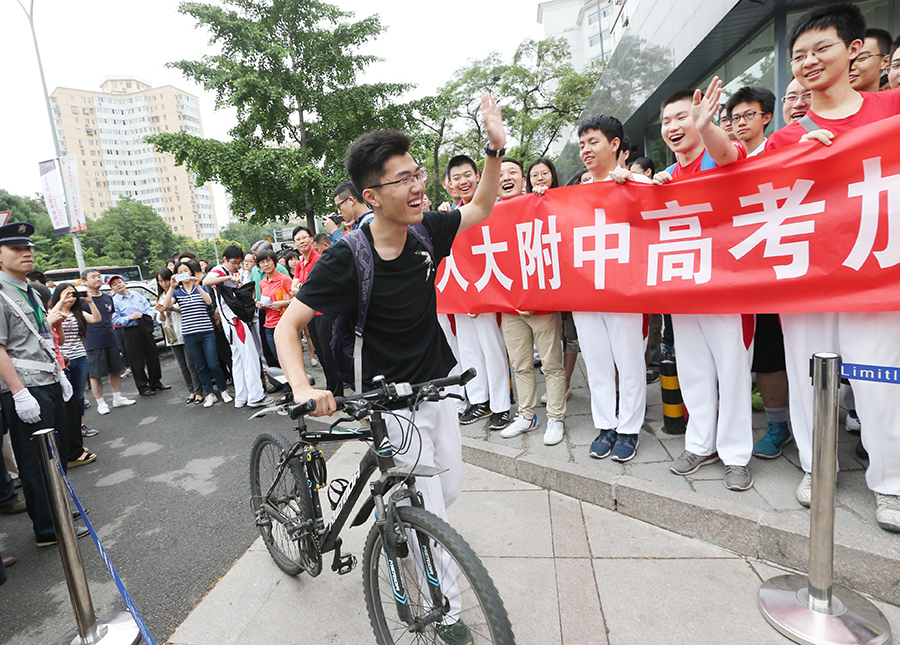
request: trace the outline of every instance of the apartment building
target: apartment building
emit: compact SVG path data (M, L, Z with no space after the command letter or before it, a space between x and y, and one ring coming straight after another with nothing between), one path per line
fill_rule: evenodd
M183 166L175 166L173 155L157 153L143 138L154 133L184 131L197 136L203 136L197 97L172 86L152 87L149 83L134 77L116 76L104 78L99 91L58 88L51 95L55 124L63 155L77 154L83 207L87 219L97 219L126 195L149 206L176 232L199 240L213 238L218 230L210 186L196 184L196 178Z

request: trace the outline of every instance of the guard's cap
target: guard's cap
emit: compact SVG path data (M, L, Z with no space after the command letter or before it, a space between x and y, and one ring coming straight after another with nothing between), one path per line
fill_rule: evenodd
M23 222L13 222L0 227L0 245L15 246L34 246L30 236L33 235L35 229L31 224Z

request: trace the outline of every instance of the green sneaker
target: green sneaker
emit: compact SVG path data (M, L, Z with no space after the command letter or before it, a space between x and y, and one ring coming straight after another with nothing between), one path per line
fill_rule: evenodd
M754 385L751 394L751 400L753 410L761 411L765 409L765 407L758 385Z
M451 625L435 624L435 631L442 641L451 645L474 645L473 637L468 627L460 620Z

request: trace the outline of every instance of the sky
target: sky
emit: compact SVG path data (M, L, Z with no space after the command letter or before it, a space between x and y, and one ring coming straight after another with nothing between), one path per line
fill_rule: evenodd
M33 0L35 28L49 94L58 86L96 91L105 76L124 75L139 77L155 86L172 85L198 96L204 133L207 138L227 139L227 132L234 124L234 110L214 110L214 96L164 64L180 59L194 60L214 51L209 45L207 32L196 30L194 20L177 12L178 0ZM375 3L386 31L362 51L385 59L371 66L362 78L365 82L400 81L418 85L408 98L423 96L443 84L466 60L483 58L494 50L508 58L525 37L543 38L542 26L537 22L539 0L504 0L497 2L474 0L417 3L394 0L378 3L362 0L331 0L332 4L361 18L372 14ZM3 62L0 69L0 187L16 195L31 195L40 191L38 162L54 157L54 147L33 43L26 15L16 0L0 0L0 25L4 25ZM217 212L222 213L224 192L214 191Z

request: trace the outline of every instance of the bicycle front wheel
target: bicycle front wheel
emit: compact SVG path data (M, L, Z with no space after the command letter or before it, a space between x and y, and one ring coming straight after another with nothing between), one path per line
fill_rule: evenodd
M257 520L257 525L267 549L278 567L288 575L296 575L305 569L317 576L316 566L321 567L321 559L312 529L298 540L292 539L287 528L274 516L262 510L264 498L278 475L278 467L282 456L290 450L291 445L282 435L275 433L263 433L257 437L253 445L250 462L251 507ZM292 459L283 472L280 479L266 499L268 503L291 521L304 521L313 518L309 488L305 474L297 459Z
M476 643L511 644L515 643L511 625L501 599L487 571L465 540L447 523L424 509L405 506L395 508L399 521L406 527L409 540L405 556L398 555L397 577L402 581L412 619L412 626L399 618L397 602L380 529L374 524L368 536L363 556L363 584L368 613L379 645L391 645L397 643ZM420 542L428 545L436 570L442 601L435 603L425 572Z

